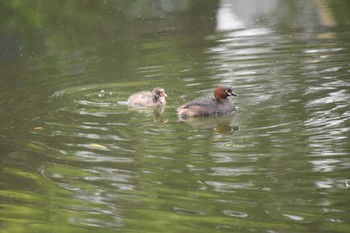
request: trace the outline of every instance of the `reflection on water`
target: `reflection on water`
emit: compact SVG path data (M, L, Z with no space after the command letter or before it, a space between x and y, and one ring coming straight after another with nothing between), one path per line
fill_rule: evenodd
M2 175L0 180L1 232L113 232L117 231L148 232L349 232L349 137L350 127L349 38L347 1L313 1L307 2L274 0L270 1L172 1L138 1L130 2L92 1L88 3L52 3L33 5L13 2L1 3L3 11L0 47L4 48L0 54L0 118L3 125L0 129L1 167ZM178 120L176 108L193 98L210 96L214 87L221 83L231 84L240 95L235 100L237 111L232 115ZM141 89L149 89L155 86L163 86L168 92L167 107L154 109L130 108L125 104L129 95ZM23 14L29 6L36 14ZM56 6L54 14L49 6Z
M201 129L215 129L217 133L222 134L230 134L236 130L240 130L238 126L231 126L231 122L232 123L234 118L234 114L226 114L228 115L218 116L198 117L193 118L180 119L181 122L185 122L186 123L194 128Z

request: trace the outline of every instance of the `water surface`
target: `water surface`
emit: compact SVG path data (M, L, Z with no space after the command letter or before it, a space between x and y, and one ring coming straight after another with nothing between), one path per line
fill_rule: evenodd
M0 155L1 177L0 184L0 232L279 232L350 232L349 120L350 82L350 33L347 1L245 1L183 1L172 2L164 1L96 1L69 3L54 1L33 3L12 1L1 3L0 70ZM231 84L239 97L234 99L237 110L234 115L196 119L186 122L178 121L175 110L179 105L198 97L210 97L217 84ZM168 105L161 111L129 108L126 104L127 97L136 91L150 90L161 85L168 94Z

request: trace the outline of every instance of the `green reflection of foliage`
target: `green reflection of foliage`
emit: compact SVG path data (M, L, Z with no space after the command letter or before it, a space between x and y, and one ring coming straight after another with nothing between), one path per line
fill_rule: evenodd
M130 7L135 1L73 1L47 0L31 0L33 1L22 0L0 1L0 7L2 26L21 26L25 25L32 28L41 29L47 25L49 25L54 21L62 19L69 20L73 20L83 22L90 19L94 19L102 13L107 16L113 11L113 17L117 18L121 14L122 10Z
M350 8L350 1L326 1L325 3L330 7L331 11L336 19L338 24L344 25L348 25L350 20L350 16L348 13L348 12Z
M5 233L12 232L36 232L40 233L49 232L89 232L88 227L82 227L81 221L104 217L103 215L97 215L89 211L93 206L78 198L73 198L73 193L65 189L58 187L56 182L47 179L35 172L26 171L19 169L8 167L4 169L4 174L21 179L28 183L26 187L31 183L32 190L12 189L0 190L0 199L3 200L0 206L0 221L4 221L7 223L1 227L1 232ZM53 166L48 173L63 174L76 177L83 177L88 174L81 171L80 172L75 169L66 168L66 166ZM89 190L90 186L86 187L80 182L78 182L79 187ZM94 232L105 232L105 231L97 229L94 228Z
M35 28L39 28L43 26L44 19L44 15L42 13L42 6L43 0L35 0L31 1L21 0L14 0L10 1L1 1L3 12L9 12L6 14L2 13L1 19L2 23L7 21L10 25L19 26L18 24L26 23L27 25L31 25ZM7 16L17 16L17 20L13 20L14 19ZM4 24L6 27L6 23Z

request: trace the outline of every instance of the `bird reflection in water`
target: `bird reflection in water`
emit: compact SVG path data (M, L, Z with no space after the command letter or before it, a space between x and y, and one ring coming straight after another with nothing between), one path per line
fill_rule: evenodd
M164 108L163 106L161 107L129 107L129 110L132 111L142 114L143 114L148 117L153 117L153 119L155 123L166 124L168 121L168 119L161 115L164 111Z
M183 119L184 118L179 118L179 121L187 124L197 129L208 129L213 128L217 131L216 132L223 135L227 134L231 134L236 131L240 131L238 126L231 126L231 123L234 117L234 114L227 114L225 115L216 116L198 117L191 117Z

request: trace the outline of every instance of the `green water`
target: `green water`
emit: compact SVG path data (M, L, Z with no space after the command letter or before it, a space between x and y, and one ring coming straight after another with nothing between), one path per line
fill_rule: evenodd
M345 1L261 1L257 0L215 1L49 1L0 1L0 120L0 231L5 233L92 232L343 232L350 232L350 106L350 50L349 3ZM197 97L210 97L216 84L231 84L239 97L233 99L238 110L231 116L200 118L184 123L177 119L176 108ZM127 108L126 99L134 92L151 89L156 86L162 86L168 93L167 104L163 112Z

